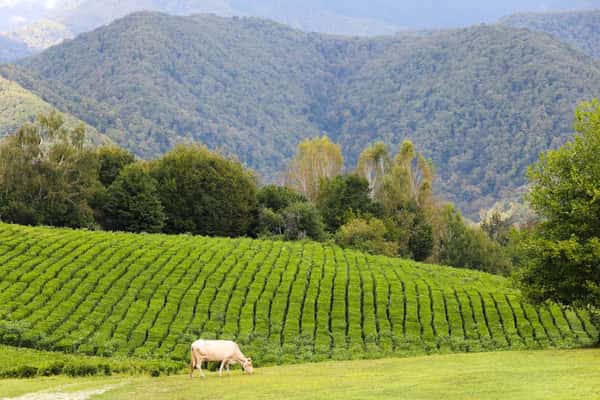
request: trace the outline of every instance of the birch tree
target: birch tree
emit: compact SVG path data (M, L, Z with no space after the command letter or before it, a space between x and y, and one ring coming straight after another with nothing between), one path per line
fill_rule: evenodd
M340 146L330 141L327 136L323 136L305 140L300 143L295 157L289 164L286 175L286 185L295 189L311 201L315 202L318 197L321 180L334 177L341 174L343 166L343 157L341 151Z

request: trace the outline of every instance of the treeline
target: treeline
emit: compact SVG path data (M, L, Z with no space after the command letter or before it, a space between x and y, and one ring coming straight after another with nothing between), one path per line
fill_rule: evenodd
M252 233L257 214L256 185L254 176L243 168L240 163L220 156L199 145L177 147L162 158L150 161L137 161L131 153L119 147L107 146L92 148L84 146L85 131L83 127L72 129L65 127L62 116L56 112L46 115L40 115L36 123L23 126L14 134L4 139L0 148L0 216L4 221L30 225L44 225L140 232L191 233L196 234L226 236L240 236Z
M432 162L426 159L407 140L393 157L384 143L377 143L363 151L355 171L345 174L340 147L325 137L302 141L285 174L285 186L268 185L259 188L254 173L243 168L240 162L222 156L200 145L178 146L157 160L141 161L124 149L113 146L90 148L84 145L85 128L67 128L60 113L39 116L35 123L23 126L14 134L4 139L0 147L0 216L4 221L30 225L45 225L138 232L186 233L217 236L234 236L272 237L290 240L310 239L320 241L328 240L363 251L501 273L509 272L510 263L499 245L478 228L467 225L455 206L443 203L432 195L435 176Z

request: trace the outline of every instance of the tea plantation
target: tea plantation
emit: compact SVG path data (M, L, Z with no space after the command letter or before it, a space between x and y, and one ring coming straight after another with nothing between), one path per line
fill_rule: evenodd
M597 334L585 312L566 310L554 305L535 307L523 301L508 279L483 273L362 254L326 244L235 239L77 231L68 229L36 228L0 224L0 344L44 350L105 356L159 359L181 361L188 360L190 342L199 337L234 339L259 365L340 359L374 358L435 353L468 352L508 349L567 348L590 345Z

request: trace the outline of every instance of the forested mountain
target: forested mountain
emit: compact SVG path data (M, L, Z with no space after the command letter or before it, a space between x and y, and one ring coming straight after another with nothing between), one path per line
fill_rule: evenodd
M557 146L571 136L572 114L577 102L600 94L600 70L592 59L545 34L499 26L481 26L425 35L406 34L368 39L336 37L299 32L276 23L252 18L223 18L205 15L178 17L146 12L133 14L110 25L82 35L24 61L19 67L4 67L1 72L64 111L71 112L141 156L157 155L179 142L198 141L238 156L244 163L258 170L266 180L275 180L301 139L325 132L342 145L348 170L354 168L359 151L375 140L383 140L395 147L408 137L434 162L442 182L438 190L473 217L481 207L488 207L504 192L523 186L525 169L543 149Z
M0 138L14 132L25 123L32 122L39 113L47 113L53 110L53 106L44 101L36 95L20 86L16 83L0 77ZM86 125L87 132L90 140L94 143L107 143L111 142L107 137L99 133L93 127ZM75 127L84 122L70 115L65 115L66 126Z
M140 11L157 11L175 15L188 15L200 13L214 13L221 16L252 16L274 20L307 32L316 32L354 36L369 36L389 34L402 30L436 29L494 22L503 16L519 12L574 10L600 8L600 0L506 0L499 2L486 2L466 0L415 2L388 0L165 0L14 0L0 1L0 31L34 46L29 45L35 51L43 44L48 47L65 39L109 23L130 13Z
M579 11L548 13L530 13L516 14L502 19L500 23L507 26L530 29L534 31L539 31L548 33L596 58L600 58L600 9L593 11Z

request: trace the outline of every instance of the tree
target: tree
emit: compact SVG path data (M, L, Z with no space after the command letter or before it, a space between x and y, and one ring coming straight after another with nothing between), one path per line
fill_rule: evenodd
M382 201L385 207L389 210L401 209L407 204L412 201L418 206L424 209L429 209L433 204L433 194L432 187L434 179L434 173L432 161L426 159L419 153L415 151L414 146L411 141L404 141L395 159L390 171L385 177L384 182Z
M511 267L510 261L500 245L492 240L480 229L476 227L470 227L465 224L459 211L452 205L446 205L441 214L442 226L439 235L439 246L436 258L439 263L462 268L475 269L498 274L509 274Z
M367 180L369 184L370 192L371 197L377 201L381 202L383 198L384 179L390 168L391 162L388 146L382 142L378 142L363 151L360 155L357 167L357 174Z
M156 182L151 176L144 165L138 163L126 166L119 174L108 190L108 200L104 207L106 222L106 228L113 230L136 232L146 232L151 233L160 232L165 222L165 216L162 205L158 197Z
M307 200L304 196L289 187L273 185L266 185L258 190L257 197L259 206L263 208L268 208L276 212L277 212L285 208L294 203L301 202L306 202Z
M281 212L277 212L270 208L262 207L259 211L257 227L256 234L260 236L277 236L285 234L286 228L285 219Z
M180 233L187 232L198 234L224 236L239 236L251 233L256 222L258 210L257 206L255 177L243 168L239 162L228 159L199 145L179 146L151 165L151 175L157 180L159 196L167 217L164 230L168 233Z
M384 179L381 193L382 203L386 215L385 222L388 229L388 237L397 243L400 255L421 260L427 259L433 251L434 239L433 224L436 214L435 203L432 188L434 176L432 163L417 152L410 141L405 141L401 147Z
M0 214L3 221L34 225L39 224L76 227L92 227L94 223L93 211L89 203L101 186L98 181L98 162L92 151L84 146L85 130L83 126L72 129L65 128L63 117L57 112L39 115L35 123L22 126L16 133L5 138L0 147Z
M287 185L296 190L308 199L313 202L317 199L322 179L333 178L341 173L343 166L343 159L340 146L331 142L327 136L304 140L299 144L296 156L289 164L285 180Z
M100 165L99 174L99 181L107 188L112 184L124 167L135 162L135 156L127 150L117 146L100 146L97 150Z
M575 115L575 129L578 133L573 140L560 148L541 154L539 161L530 167L528 173L531 189L528 199L531 206L542 219L534 232L522 247L525 254L520 279L525 294L534 301L552 300L565 305L589 307L596 325L600 326L600 200L600 114L600 101L594 100L580 104Z
M339 175L331 179L326 179L322 181L320 192L317 199L317 207L320 211L327 229L331 232L335 232L339 227L346 223L349 218L353 215L358 215L369 214L380 215L382 210L371 200L368 181L354 174L350 175Z
M325 239L324 225L320 214L313 204L306 202L300 203L294 203L282 211L285 227L285 237L289 240L296 240L308 238L318 241Z

